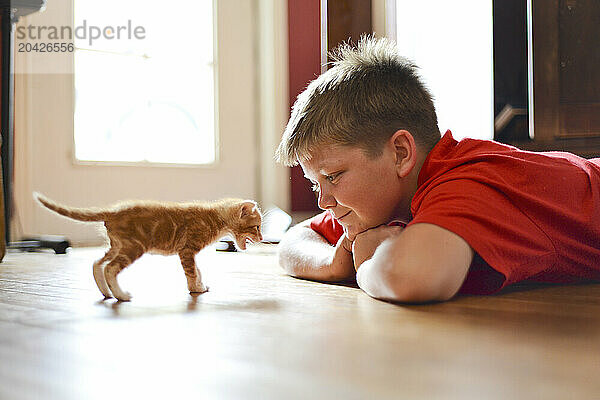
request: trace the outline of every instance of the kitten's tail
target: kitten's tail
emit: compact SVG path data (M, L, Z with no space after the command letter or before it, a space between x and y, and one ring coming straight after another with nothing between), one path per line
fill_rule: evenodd
M106 217L111 213L99 209L83 208L74 208L61 205L51 200L39 193L35 192L34 191L33 196L40 204L53 211L61 215L75 220L84 221L105 221Z

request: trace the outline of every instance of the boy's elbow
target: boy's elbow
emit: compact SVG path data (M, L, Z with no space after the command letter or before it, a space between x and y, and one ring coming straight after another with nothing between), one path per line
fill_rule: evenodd
M422 303L438 301L446 301L453 297L455 293L447 290L441 285L435 284L432 282L428 282L420 276L403 277L399 277L394 274L380 278L387 281L389 286L389 292L387 298L382 298L382 300L405 303Z
M395 301L401 302L418 303L425 302L446 301L455 296L459 288L454 286L442 277L427 272L426 270L403 277L396 274L390 278L393 284L397 289L395 292Z
M296 277L302 277L301 270L299 267L298 256L294 254L294 250L285 246L279 246L277 254L279 264L286 274Z
M286 232L277 247L277 256L279 264L285 272L287 274L293 276L298 276L299 268L299 261L302 257L301 253L299 249L304 238L302 237L305 235L304 230L301 226L296 225Z
M421 280L410 280L402 284L398 285L396 290L393 292L393 296L390 300L395 302L410 303L416 303L439 302L450 300L457 292L449 289L443 285L435 285L429 284Z
M420 303L440 301L447 301L456 295L458 288L440 277L428 272L432 268L423 268L405 265L401 268L390 266L373 266L369 272L372 276L362 279L363 284L365 279L377 284L366 284L363 289L372 297L381 300L404 303Z
M347 280L351 278L346 271L341 268L334 265L316 262L314 256L299 254L295 252L283 249L278 252L278 260L279 264L287 275L298 278L330 282L335 282Z

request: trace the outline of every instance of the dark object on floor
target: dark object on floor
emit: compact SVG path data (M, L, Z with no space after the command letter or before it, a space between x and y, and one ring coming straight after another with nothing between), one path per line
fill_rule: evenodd
M231 252L236 252L237 250L233 241L228 239L224 239L219 241L215 244L216 251Z
M61 236L44 235L36 238L25 238L20 241L9 243L8 248L11 249L16 249L24 251L36 251L42 249L52 249L57 254L66 254L66 249L71 246L70 242L65 237Z
M5 243L10 241L10 225L13 207L13 190L12 181L13 177L14 123L14 39L15 25L20 17L45 9L46 0L0 0L0 61L1 84L0 93L0 118L1 136L0 163L2 167L0 171L1 178L0 182L2 201L3 205L0 210L3 215L0 227L4 232L0 238L0 262L2 261L6 248Z

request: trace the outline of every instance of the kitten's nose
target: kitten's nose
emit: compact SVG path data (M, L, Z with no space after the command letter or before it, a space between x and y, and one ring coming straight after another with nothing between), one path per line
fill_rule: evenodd
M261 232L258 232L258 242L262 242L263 238Z

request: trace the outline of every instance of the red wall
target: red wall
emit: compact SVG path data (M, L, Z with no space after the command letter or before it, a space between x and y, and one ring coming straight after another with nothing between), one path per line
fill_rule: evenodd
M297 95L305 89L309 82L320 74L320 0L288 0L289 42L289 86L290 106L294 103ZM319 211L314 194L310 188L310 183L304 176L300 167L295 167L290 169L291 183L291 210L294 212Z

